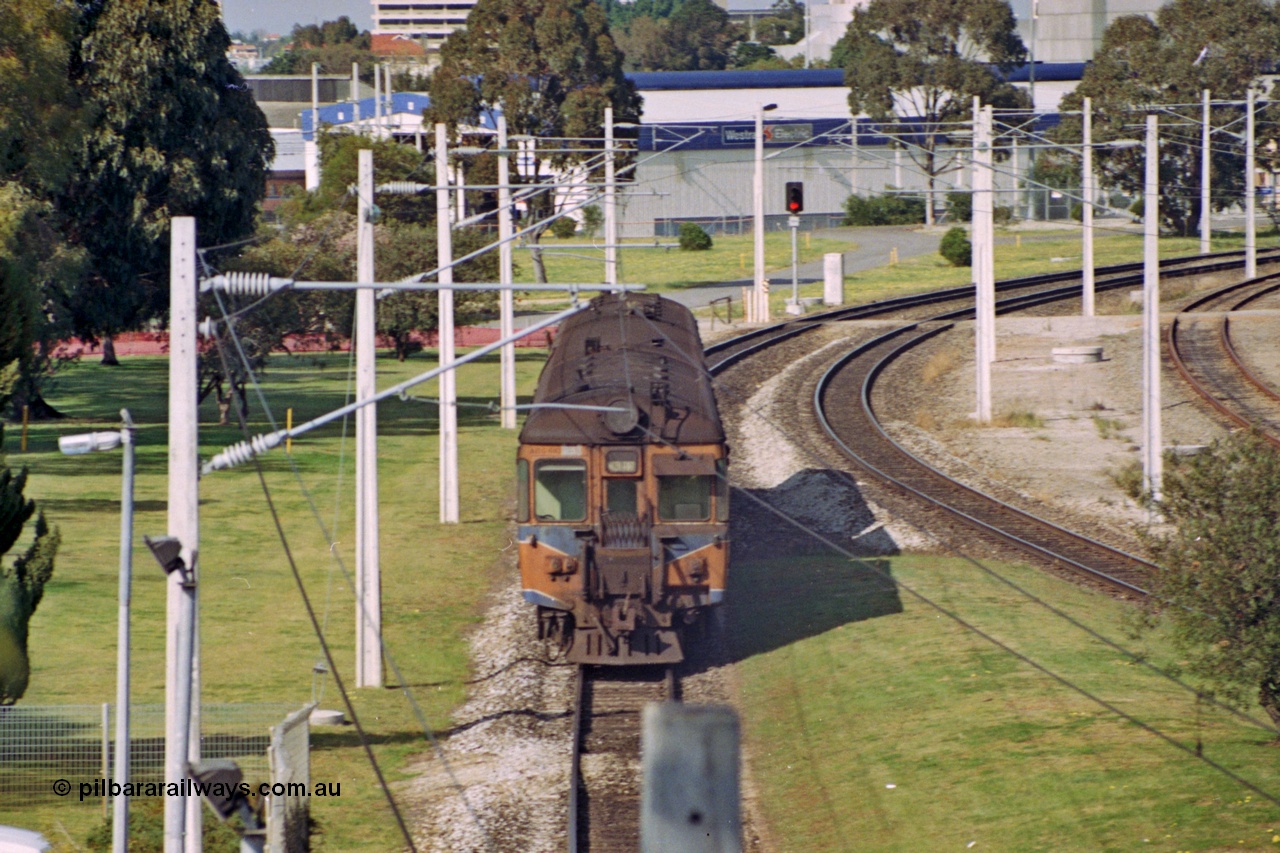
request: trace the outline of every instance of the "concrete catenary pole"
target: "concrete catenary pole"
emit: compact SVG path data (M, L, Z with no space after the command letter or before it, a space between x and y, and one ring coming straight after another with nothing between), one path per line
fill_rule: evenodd
M361 134L361 117L359 91L359 63L353 61L352 68L352 74L351 93L353 105L353 131L357 134Z
M173 217L171 235L168 490L167 529L181 544L181 558L191 573L198 572L198 488L197 325L196 222L193 217ZM178 785L185 780L193 746L199 747L199 695L196 669L196 586L186 582L183 571L172 571L167 578L165 783ZM200 844L199 801L195 797L165 797L164 812L164 853L179 853L184 850L184 837ZM188 810L189 800L197 809Z
M513 280L513 263L510 239L513 231L510 177L510 160L507 151L509 143L506 115L500 113L497 119L498 145L500 152L497 164L498 176L498 217L500 242L499 251L499 283L509 285ZM502 346L500 353L500 371L501 427L514 430L517 425L517 414L514 408L516 404L515 349L514 342ZM503 339L510 338L514 331L514 291L504 288L500 293L500 334Z
M767 322L769 318L768 313L768 298L765 291L764 210L764 187L763 164L764 134L764 112L776 108L776 105L760 105L755 114L753 192L753 245L754 249L752 306L747 318L754 322Z
M381 687L383 682L380 624L381 608L377 450L377 405L368 405L357 411L356 420L356 687ZM357 290L355 323L356 371L356 401L370 400L376 393L376 291L368 288ZM357 281L375 282L373 203L374 195L374 167L372 149L358 151L358 194Z
M619 282L618 259L618 231L616 185L613 107L608 105L605 109L605 174L606 182L604 204L605 234L605 281L611 288L615 288Z
M1082 224L1083 228L1082 239L1083 262L1082 267L1082 315L1086 317L1094 316L1095 310L1094 233L1093 227L1094 181L1092 135L1092 99L1086 96L1083 100L1082 169Z
M373 99L373 105L372 134L375 139L381 138L382 115L381 78L380 68L377 64L373 64L373 82L374 86Z
M459 523L458 445L455 371L449 370L441 374L439 382L440 460L440 522L445 523ZM436 146L435 150L439 284L453 284L452 251L448 178L449 172L447 127L438 122L435 126ZM454 334L454 295L451 287L439 290L438 312L439 362L443 368L455 360Z
M975 358L976 420L980 423L990 423L992 406L991 367L994 333L993 214L990 112L981 106L975 96L973 109L974 123L973 145L972 208L972 259L975 289Z
M1246 143L1245 208L1246 243L1245 250L1245 279L1257 278L1257 237L1255 185L1256 177L1255 113L1256 101L1256 90L1251 87L1248 91L1247 100Z
M318 154L319 130L319 83L318 79L319 69L319 63L312 63L311 71L312 79L311 140L304 141L305 181L305 190L310 191L315 190L319 184L319 158Z
M1158 118L1148 114L1146 129L1146 155L1145 192L1143 213L1144 223L1143 354L1143 466L1144 480L1150 494L1158 500L1161 494L1162 468L1162 441L1160 395L1160 345L1158 237L1159 207Z
M1211 134L1210 89L1204 89L1202 93L1201 165L1200 212L1200 253L1205 254L1211 253L1211 147Z

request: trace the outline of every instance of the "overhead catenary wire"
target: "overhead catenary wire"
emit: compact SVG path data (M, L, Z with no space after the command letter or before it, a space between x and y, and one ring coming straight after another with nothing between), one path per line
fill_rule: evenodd
M488 849L497 849L466 794L465 789L439 743L384 637L379 635L381 652L394 675L417 723L445 771L467 814L482 836ZM338 566L350 592L355 593L354 579L336 547L336 542L326 527L311 493L307 487L292 454L287 454L292 474L328 547L331 560ZM255 456L253 462L279 537L313 626L317 627L314 612L274 505L260 460ZM327 665L349 708L350 702L322 631L316 631ZM277 424L257 377L250 371L252 386L271 427L276 429ZM243 364L247 369L248 361L233 324L228 322L228 333ZM242 433L248 441L249 430L242 409L237 408ZM381 775L370 747L364 742L365 751L381 781ZM387 789L386 794L399 821L402 831L406 831L391 793ZM227 364L221 341L217 340L217 349L226 371ZM226 312L219 296L218 303L225 317ZM415 849L410 838L410 848Z
M1269 733L1280 733L1280 729L1208 696L1147 660L1144 656L1129 650L1063 613L979 561L960 551L953 549L958 556L979 567L986 573L1058 616L1065 618L1074 625L1153 673L1167 680L1201 700L1208 701L1220 709ZM717 387L736 398L750 414L766 423L780 436L784 436L814 461L826 465L819 452L805 442L797 442L794 434L775 423L764 413L748 405L734 389L708 372L708 376ZM821 534L807 528L775 508L776 512L814 537L836 549L842 554L879 573L892 583L900 583L897 579L885 575ZM839 476L849 481L856 488L857 484L847 472L841 471ZM680 352L678 341L669 341L673 348ZM663 332L660 328L651 323L657 333Z

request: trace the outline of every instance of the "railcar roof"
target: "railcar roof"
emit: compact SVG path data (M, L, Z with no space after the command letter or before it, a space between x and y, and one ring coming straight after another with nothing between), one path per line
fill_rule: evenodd
M722 443L724 437L695 319L686 307L656 294L608 294L592 300L589 307L562 323L540 377L534 402L631 408L633 415L556 408L532 409L519 438L525 444L603 444L665 441L683 443ZM618 430L632 421L638 422L634 429Z

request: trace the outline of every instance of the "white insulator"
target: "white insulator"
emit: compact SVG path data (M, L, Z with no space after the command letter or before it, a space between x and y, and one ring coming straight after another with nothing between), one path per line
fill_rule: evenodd
M203 280L201 289L205 291L215 289L230 293L257 296L263 296L294 284L292 279L275 277L265 273L232 272Z
M197 330L199 335L208 338L216 337L216 321L211 317L207 317L198 323Z
M432 185L402 181L395 181L377 185L377 192L396 194L414 194L432 189Z
M201 470L202 476L217 470L222 470L240 465L265 452L279 445L284 437L284 431L278 431L269 434L256 436L247 442L240 442L228 447L204 464Z

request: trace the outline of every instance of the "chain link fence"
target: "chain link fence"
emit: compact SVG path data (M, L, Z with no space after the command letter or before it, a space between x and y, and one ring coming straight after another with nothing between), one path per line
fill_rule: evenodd
M56 780L67 780L77 792L81 783L113 778L114 706L106 705L0 706L0 798L9 806L52 802L102 804L99 797L59 796L53 787ZM306 708L299 712L296 705L276 703L250 704L210 704L201 705L201 754L203 759L232 759L241 767L246 783L273 781L267 753L272 742L272 726L288 731L284 734L290 769L308 750L309 730L305 723ZM130 782L163 782L164 775L165 714L163 704L132 704L130 720ZM293 718L304 716L301 725Z

